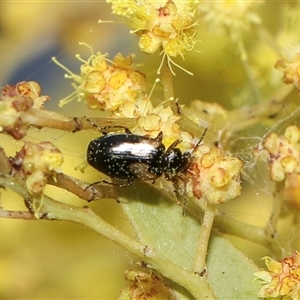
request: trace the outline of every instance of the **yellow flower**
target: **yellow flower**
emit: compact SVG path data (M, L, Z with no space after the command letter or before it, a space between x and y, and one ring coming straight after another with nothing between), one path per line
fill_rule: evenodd
M48 142L42 142L38 144L35 144L27 141L22 148L16 155L12 160L12 165L17 173L18 172L21 176L26 178L26 184L28 191L32 194L37 194L42 192L47 182L47 178L52 175L53 171L57 169L62 163L63 159L61 151L55 147L52 143Z
M137 120L137 126L133 130L134 133L140 135L147 135L152 137L156 137L162 130L163 134L163 144L168 148L174 141L179 140L180 142L178 148L182 151L188 150L192 148L192 142L193 137L190 133L181 131L180 126L176 123L180 118L180 116L174 113L170 106L164 107L162 104L154 108L149 109L146 114L139 116Z
M44 102L49 100L49 96L41 96L41 89L37 82L27 82L23 81L15 85L5 85L1 91L0 96L0 110L1 114L0 123L0 132L6 132L11 135L16 139L21 139L24 137L29 126L27 123L22 121L22 117L26 112L32 108L39 109L43 108Z
M290 84L291 82L299 91L300 89L300 44L295 44L297 45L290 45L285 47L284 52L284 59L282 59L278 60L275 66L275 68L276 68L284 73L283 79L282 79L284 83Z
M290 48L290 45L295 45L299 44L300 40L299 38L300 30L300 8L299 3L295 3L297 4L294 6L290 6L288 5L283 7L283 12L282 17L281 24L277 38L276 36L277 44L284 50L286 46ZM284 52L286 51L285 49Z
M120 294L118 299L121 300L137 299L135 300L150 299L157 300L161 299L168 300L173 300L177 299L173 292L166 284L163 279L157 276L151 272L147 273L140 271L130 270L125 271L125 277L128 282L129 280L130 286L123 289Z
M230 36L233 41L237 41L239 39L241 30L249 29L251 24L258 24L261 22L260 17L252 10L263 1L255 1L233 0L221 0L219 1L204 1L199 4L199 12L203 15L203 19L208 25L212 30L219 32L229 32Z
M73 79L76 92L68 97L62 100L60 104L63 105L77 96L79 100L83 100L86 102L90 109L97 109L110 111L119 116L124 116L122 112L124 105L127 109L128 114L128 102L134 106L132 114L134 115L136 110L135 103L144 99L144 91L146 88L146 84L145 75L134 68L132 61L132 56L125 57L118 53L112 61L110 61L106 58L107 54L102 54L99 52L91 55L86 61L77 56L78 59L83 62L80 75L76 75L62 65L53 57L54 62L66 70L68 73L65 77Z
M209 202L215 204L220 204L236 198L241 192L241 187L240 174L243 163L239 159L228 156L224 156L220 148L205 145L200 145L194 154L196 157L188 170L188 176L187 193L198 198L204 197Z
M280 49L282 54L282 59L278 60L275 66L278 70L282 71L284 75L283 80L286 84L292 83L299 91L300 87L300 23L300 8L299 3L295 6L285 6L283 11L280 30L276 38L277 43Z
M300 145L299 141L300 137L300 130L296 125L287 127L284 135L280 136L274 133L270 134L266 139L263 144L263 148L268 152L269 156L270 174L271 180L278 182L284 180L287 174L300 173Z
M112 12L124 18L129 27L133 29L132 32L137 33L140 37L139 46L142 52L153 53L160 48L168 57L183 56L185 51L193 49L195 42L194 37L196 32L196 28L197 23L194 19L196 14L196 8L199 1L187 0L150 1L144 0L139 1L135 0L124 1L122 0L107 0L107 2L112 4Z
M299 254L296 250L290 257L285 258L279 262L275 261L269 257L264 257L265 262L269 270L270 271L261 271L254 274L258 279L262 280L265 284L259 292L258 296L261 298L274 298L278 297L281 299L288 299L297 300L299 299L300 279L300 258Z

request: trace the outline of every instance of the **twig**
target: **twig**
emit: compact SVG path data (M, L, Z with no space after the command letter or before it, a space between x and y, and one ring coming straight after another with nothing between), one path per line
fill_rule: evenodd
M116 198L116 196L111 185L105 184L90 185L84 181L78 179L62 173L56 173L55 176L48 178L48 184L58 187L62 188L76 195L80 198L89 202L105 198Z
M208 203L207 203L203 218L202 226L201 227L201 231L198 237L198 243L196 252L195 257L194 267L194 271L199 274L203 274L203 272L205 269L205 264L207 252L208 245L213 223L216 210L216 206L212 204Z
M218 229L218 231L224 234L227 234L239 237L244 239L261 245L269 249L271 248L275 250L280 250L275 242L274 238L270 236L266 236L266 233L264 228L257 227L240 221L234 219L217 213L214 219L214 227Z
M23 122L32 126L39 128L45 127L58 129L71 132L76 132L81 130L92 129L96 128L88 121L84 117L76 118L68 117L57 113L53 111L38 109L31 108L24 113L21 118ZM121 124L126 127L131 128L136 125L136 119L124 118L91 118L91 120L100 127L110 127L117 126Z
M142 243L129 236L103 220L87 207L77 207L54 200L44 195L40 203L35 203L35 207L39 205L39 211L33 214L20 212L19 213L3 212L3 215L11 216L16 218L18 215L23 219L25 218L32 219L32 214L39 218L45 218L51 220L61 220L79 223L95 231L140 257L144 261L149 264L164 276L184 287L197 299L216 299L213 293L210 289L206 279L192 272L181 268L170 260L164 257L153 248ZM33 198L19 180L12 178L7 178L0 177L0 185L9 188L21 195L25 199Z
M17 211L5 210L0 207L0 218L14 219L31 220L36 220L34 214L28 211Z
M9 159L6 155L3 148L1 146L0 148L0 173L4 175L5 175L9 174L12 168Z
M276 233L276 228L278 220L279 219L283 203L284 193L284 189L285 181L281 181L276 183L275 188L273 200L272 209L270 216L265 228L266 236L274 238L274 237Z

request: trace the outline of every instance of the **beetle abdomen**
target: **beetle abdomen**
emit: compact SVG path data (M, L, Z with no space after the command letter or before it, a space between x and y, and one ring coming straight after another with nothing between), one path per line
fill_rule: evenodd
M87 151L87 160L89 164L99 171L109 176L117 179L126 180L136 178L152 180L162 175L163 171L161 167L161 163L165 148L163 144L156 139L152 139L148 137L129 134L116 134L112 135L105 135L90 142Z

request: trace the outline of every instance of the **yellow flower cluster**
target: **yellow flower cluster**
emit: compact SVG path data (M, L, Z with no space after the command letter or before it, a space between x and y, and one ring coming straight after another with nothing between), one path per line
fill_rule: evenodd
M224 156L220 148L204 145L200 145L195 153L196 157L194 161L188 169L188 178L187 191L190 195L199 198L204 197L209 202L213 204L220 204L234 199L241 194L241 187L240 174L243 164L239 159L228 156Z
M300 45L298 44L296 45L290 45L286 47L284 55L284 59L278 60L275 66L276 68L284 73L283 80L282 78L283 82L284 82L288 84L292 83L299 91L300 89Z
M279 182L285 179L286 174L300 173L300 145L299 141L300 137L300 130L296 125L287 127L283 136L279 136L274 133L270 134L263 143L263 147L269 154L270 176L272 181Z
M16 155L12 160L12 165L15 171L15 172L19 172L19 175L26 178L26 186L28 190L31 194L38 194L42 192L44 188L47 183L47 179L49 175L61 165L63 161L63 157L61 152L52 143L48 142L43 142L36 144L29 142L25 142L23 147Z
M264 259L269 271L261 271L255 273L256 279L262 280L265 284L261 289L258 296L261 298L269 298L286 299L299 300L300 291L299 293L300 285L300 258L299 253L295 251L290 257L285 258L279 262L275 261L269 257L265 257Z
M202 16L204 21L208 24L211 29L217 32L221 32L225 31L229 33L232 40L235 41L239 39L241 31L249 28L251 24L258 24L261 22L260 18L253 10L257 5L262 3L262 1L254 1L232 0L221 0L219 1L204 1L199 4L199 11Z
M154 108L149 98L144 93L146 86L146 79L144 74L134 69L134 67L131 56L124 57L119 53L111 63L102 53L93 54L87 61L80 59L84 63L81 67L81 75L74 74L54 58L54 62L56 63L68 72L67 77L75 81L73 85L76 87L76 92L60 102L63 104L76 96L80 99L83 99L91 109L100 109L111 113L110 117L119 118L137 118L137 125L131 132L140 135L148 135L155 138L161 130L164 134L164 142L167 147L177 139L181 140L180 147L184 150L191 148L192 135L185 132L181 132L179 126L175 123L180 117L170 108L171 100L167 103L162 103Z
M140 37L139 46L141 50L146 53L153 53L160 48L168 57L175 57L179 55L183 56L185 51L193 48L195 43L194 38L196 31L195 27L198 23L194 21L198 1L192 0L173 0L163 1L131 0L127 1L119 0L107 0L107 2L112 4L112 12L124 18L129 27L134 30L131 32L137 33Z
M61 100L61 105L65 104L77 96L79 100L84 100L91 109L97 109L111 111L115 116L122 117L131 117L139 115L142 110L147 109L148 102L143 93L146 87L145 75L134 69L131 56L124 57L120 54L116 55L113 61L109 61L104 54L98 53L91 55L87 61L84 60L77 56L83 63L81 66L81 75L74 74L69 70L58 62L54 57L52 60L68 72L66 77L73 79L76 92L65 99Z
M148 274L144 272L140 271L130 270L125 271L125 278L130 282L130 286L128 288L124 288L121 292L118 299L120 300L139 299L156 299L173 300L177 299L172 290L164 283L163 279L157 276L151 272Z
M164 136L163 140L166 147L170 146L175 140L179 140L182 142L178 145L183 151L192 148L191 140L193 139L193 136L187 132L181 131L180 126L176 123L180 118L180 116L176 115L169 106L164 108L162 104L150 110L146 115L139 116L137 120L137 125L133 131L135 134L142 135L148 134L152 137L156 137L161 130L163 132Z
M0 132L6 132L13 136L16 139L20 139L24 137L27 131L28 125L21 121L22 115L31 108L42 108L45 101L49 100L49 97L45 96L40 96L41 90L39 85L35 82L21 82L16 85L5 85L1 91L0 96L0 109L1 113L0 124Z

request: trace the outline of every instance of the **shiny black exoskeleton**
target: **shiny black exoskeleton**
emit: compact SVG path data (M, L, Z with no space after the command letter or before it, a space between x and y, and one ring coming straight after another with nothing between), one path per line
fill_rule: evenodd
M164 174L167 180L171 180L176 177L178 173L183 172L188 168L191 155L189 152L182 153L176 146L181 142L176 140L166 151L162 143L163 135L161 131L156 138L152 138L145 136L134 135L127 129L125 133L112 134L103 136L95 139L88 144L87 155L87 160L90 165L99 171L115 179L120 180L127 181L126 185L130 185L136 178L145 181L153 181Z

